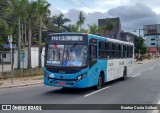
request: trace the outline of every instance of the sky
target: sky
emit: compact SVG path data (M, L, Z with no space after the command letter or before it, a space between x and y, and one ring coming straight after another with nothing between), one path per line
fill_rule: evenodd
M81 27L87 28L88 25L98 24L98 19L107 18L119 17L121 21L122 30L126 31L127 32L132 32L137 31L145 25L154 24L160 24L160 0L47 0L51 5L51 15L57 15L61 13L63 13L66 18L70 18L72 22L68 24L75 24L78 19L78 17L79 11L83 11L84 14L86 18L85 21L84 25Z

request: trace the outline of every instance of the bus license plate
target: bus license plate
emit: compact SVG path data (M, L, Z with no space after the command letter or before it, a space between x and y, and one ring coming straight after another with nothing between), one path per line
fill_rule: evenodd
M64 82L58 82L59 85L66 85L66 83Z

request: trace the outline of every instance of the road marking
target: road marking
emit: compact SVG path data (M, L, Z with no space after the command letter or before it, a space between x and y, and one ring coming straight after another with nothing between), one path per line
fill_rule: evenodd
M135 77L141 74L142 73L139 73L133 76L131 77Z
M153 112L151 113L159 113L160 111L160 110L153 110ZM160 98L157 104L158 106L160 103Z
M147 70L151 70L155 68L156 67L153 67L149 69Z
M94 92L88 94L83 97L87 97L96 93L106 89L112 86L108 86L106 87L101 89Z

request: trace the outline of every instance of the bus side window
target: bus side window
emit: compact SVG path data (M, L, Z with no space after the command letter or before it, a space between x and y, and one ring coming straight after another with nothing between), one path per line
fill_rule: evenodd
M95 45L90 45L90 52L89 50L90 55L90 59L97 59L97 46Z

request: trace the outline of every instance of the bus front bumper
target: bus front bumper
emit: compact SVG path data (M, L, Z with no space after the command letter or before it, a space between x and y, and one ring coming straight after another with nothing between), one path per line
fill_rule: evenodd
M44 84L50 86L60 87L73 88L85 88L89 87L89 84L87 83L89 83L87 78L83 78L82 80L78 81L70 81L56 80L52 79L44 78Z

